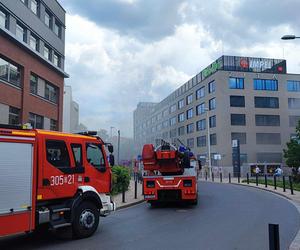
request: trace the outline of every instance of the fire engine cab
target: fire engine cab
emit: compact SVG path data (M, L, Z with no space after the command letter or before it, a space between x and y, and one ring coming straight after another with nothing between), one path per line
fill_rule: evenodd
M113 146L105 143L93 132L87 132L79 134L72 134L34 129L24 129L14 126L0 125L0 236L6 236L19 233L33 231L41 226L48 226L51 230L71 226L74 238L83 238L91 236L97 229L99 222L99 216L106 216L116 208L109 195L112 187L111 176L112 174L108 158L113 160ZM111 155L107 157L105 147L107 147Z

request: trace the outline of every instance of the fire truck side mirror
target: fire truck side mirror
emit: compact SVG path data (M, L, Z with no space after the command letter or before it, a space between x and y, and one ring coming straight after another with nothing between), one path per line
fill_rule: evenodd
M109 155L109 160L110 166L114 166L115 164L115 162L114 155L112 154Z
M108 151L111 153L113 153L114 149L113 150L113 145L109 144L111 145L108 145Z

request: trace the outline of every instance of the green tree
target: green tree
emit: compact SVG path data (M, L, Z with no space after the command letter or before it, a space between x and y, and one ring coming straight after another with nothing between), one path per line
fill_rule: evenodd
M296 137L292 138L289 142L286 143L287 147L287 149L284 149L284 158L286 158L286 164L290 167L296 168L300 166L300 119L296 128Z

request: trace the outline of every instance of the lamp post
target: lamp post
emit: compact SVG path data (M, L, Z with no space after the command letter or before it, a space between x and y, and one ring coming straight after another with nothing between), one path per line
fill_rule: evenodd
M204 108L205 113L206 112L207 128L207 142L208 150L207 148L208 152L208 165L210 176L210 178L212 178L212 174L211 157L211 147L210 136L210 132L209 115L209 108Z
M120 157L119 159L120 153L120 130L115 127L111 126L110 129L110 133L111 141L112 143L112 130L115 129L116 129L118 134L117 145L117 152L118 150L117 155L117 162L119 166L120 160L119 162Z
M280 38L283 40L291 40L295 39L300 38L300 37L293 35L285 35Z

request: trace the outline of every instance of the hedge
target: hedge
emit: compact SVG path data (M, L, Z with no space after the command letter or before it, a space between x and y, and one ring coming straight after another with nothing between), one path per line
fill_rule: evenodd
M112 192L110 192L114 195L122 192L124 186L125 190L126 191L127 191L129 186L130 180L130 171L128 167L120 166L113 166L112 169L112 181L113 185Z

